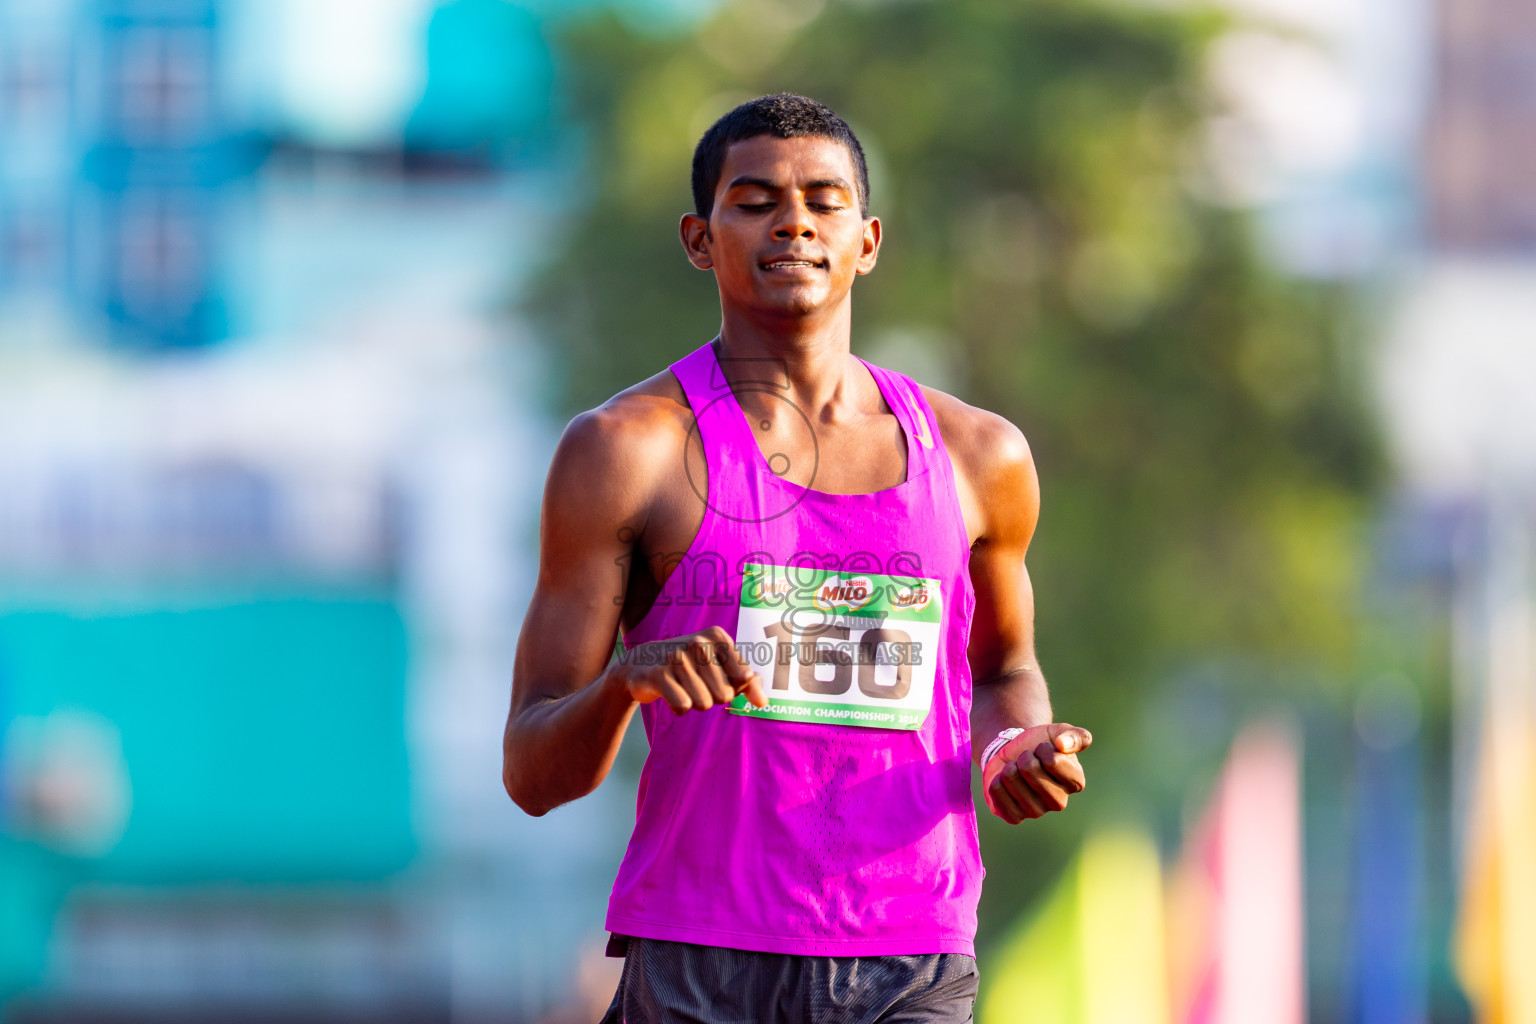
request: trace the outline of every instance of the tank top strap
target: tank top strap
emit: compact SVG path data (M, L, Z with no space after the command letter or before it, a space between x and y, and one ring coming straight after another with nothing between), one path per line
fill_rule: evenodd
M721 369L711 340L670 366L692 407L707 464L713 467L733 462L738 466L752 466L751 456L757 452L756 442L749 432L744 416Z
M709 380L714 361L710 343L706 343L671 364L669 368L678 381L696 415L702 407L708 404L707 392Z
M916 382L905 375L870 363L860 357L865 366L869 369L906 434L908 450L909 479L916 477L919 473L948 465L932 411Z

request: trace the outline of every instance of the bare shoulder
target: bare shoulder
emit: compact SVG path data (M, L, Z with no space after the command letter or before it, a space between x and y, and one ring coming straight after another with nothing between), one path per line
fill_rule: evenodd
M564 429L551 466L545 500L557 504L598 502L624 521L643 511L668 469L677 467L692 424L692 413L684 393L670 370L665 370L622 391L594 409L576 415Z
M973 481L983 481L994 476L1026 469L1033 472L1033 457L1025 436L1017 426L999 414L970 405L951 395L927 386L920 386L935 414L943 440L957 468Z
M667 369L620 392L599 406L579 414L570 421L562 437L561 446L591 451L594 456L626 459L644 455L649 449L685 438L691 426L692 414L684 393L671 372Z
M1023 432L1013 423L997 413L971 405L936 388L921 386L925 398L934 412L942 439L953 463L963 513L973 542L1002 533L1013 534L1021 530L1031 535L1039 506L1038 482L1032 452Z

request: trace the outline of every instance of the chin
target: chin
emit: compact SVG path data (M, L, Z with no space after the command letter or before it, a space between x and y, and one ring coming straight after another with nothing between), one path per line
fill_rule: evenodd
M809 315L826 307L829 303L829 294L821 289L799 288L772 295L762 296L762 305L784 315Z

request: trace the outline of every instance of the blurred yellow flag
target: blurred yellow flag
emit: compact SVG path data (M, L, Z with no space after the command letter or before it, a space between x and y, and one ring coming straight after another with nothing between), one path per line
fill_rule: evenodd
M1477 653L1478 672L1466 681L1478 696L1476 760L1464 851L1461 900L1453 949L1455 968L1479 1024L1536 1024L1536 555L1522 511L1495 506L1490 522L1490 543L1480 592L1469 609L1467 639Z
M1481 1024L1536 1024L1536 730L1517 709L1506 708L1503 716L1494 710L1484 727L1470 827L1454 953L1457 974Z
M992 959L979 1004L979 1024L1036 1024L1044 1019L1054 1024L1169 1024L1164 941L1162 878L1157 851L1149 836L1138 830L1122 830L1093 834L1052 892L1021 918Z

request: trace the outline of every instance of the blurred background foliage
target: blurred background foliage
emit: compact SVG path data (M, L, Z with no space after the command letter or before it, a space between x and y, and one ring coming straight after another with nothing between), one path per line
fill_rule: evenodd
M871 157L872 209L886 228L880 267L855 287L854 350L1010 418L1030 439L1042 481L1043 515L1029 561L1038 599L1038 642L1059 718L1095 729L1090 773L1100 788L1088 811L1014 831L985 823L989 862L1026 865L990 874L988 897L1012 906L1058 867L1096 813L1172 816L1191 779L1213 772L1227 736L1178 736L1179 720L1146 713L1198 667L1218 662L1227 700L1262 704L1269 685L1312 686L1321 700L1350 676L1358 653L1361 535L1380 461L1362 397L1355 301L1340 283L1289 279L1265 263L1245 212L1226 202L1204 163L1204 128L1219 104L1204 75L1208 50L1225 24L1221 13L1063 0L819 4L804 0L729 3L695 34L658 37L607 13L576 22L563 36L572 120L587 132L589 179L574 186L584 201L560 236L565 245L533 285L528 305L564 352L564 411L589 408L709 339L720 327L714 282L688 265L676 242L676 220L688 208L691 148L711 121L739 101L773 90L802 92L828 103L852 123ZM1192 742L1209 763L1148 772L1144 765Z

